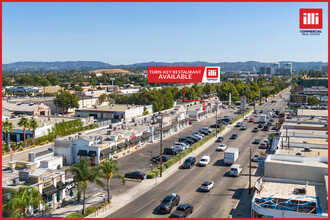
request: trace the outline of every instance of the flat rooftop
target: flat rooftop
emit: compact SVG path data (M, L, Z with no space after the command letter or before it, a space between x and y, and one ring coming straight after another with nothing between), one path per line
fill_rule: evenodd
M129 109L132 109L142 107L142 105L119 105L115 104L117 105L111 106L107 105L94 107L83 109L79 109L75 111L92 111L109 112L123 112Z
M315 115L321 117L328 117L328 110L319 110L303 109L298 109L298 115L301 116L306 116Z
M68 118L52 116L33 116L37 122L40 128L41 127L46 126L53 125L56 123L57 123L74 120L78 118ZM17 118L13 118L8 120L13 123L14 130L15 129L22 129L22 128L18 126L18 122L19 122L21 118L19 117ZM31 116L24 116L30 120L33 117Z
M327 206L326 194L325 189L325 185L315 185L308 183L308 185L299 183L293 183L277 182L263 179L260 192L255 193L255 198L254 202L265 208L279 209L291 211L319 214L327 215L328 211ZM298 194L294 192L296 188L306 188L306 194Z
M318 156L327 157L328 155L328 149L311 149L311 151L307 152L304 151L304 148L302 148L290 147L290 149L284 148L283 149L279 148L276 152L276 154L293 155L297 155L297 153L299 153L304 157L313 157ZM306 147L308 146L307 144Z
M289 164L301 166L302 165L307 166L324 168L328 168L328 160L327 156L325 157L304 157L289 155L287 155L271 154L267 156L265 161L274 163L285 164Z

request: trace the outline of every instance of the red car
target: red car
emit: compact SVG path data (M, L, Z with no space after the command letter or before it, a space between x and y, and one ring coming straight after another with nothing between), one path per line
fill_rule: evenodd
M250 118L249 121L250 122L254 122L254 118Z
M193 122L189 121L189 125L192 125L192 123Z

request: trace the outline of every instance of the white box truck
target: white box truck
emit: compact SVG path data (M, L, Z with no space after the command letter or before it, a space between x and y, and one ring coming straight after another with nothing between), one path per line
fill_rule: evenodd
M227 164L232 164L238 159L239 155L239 149L237 148L228 148L224 153L224 163Z
M260 123L265 123L267 119L267 116L265 114L261 114L259 120Z

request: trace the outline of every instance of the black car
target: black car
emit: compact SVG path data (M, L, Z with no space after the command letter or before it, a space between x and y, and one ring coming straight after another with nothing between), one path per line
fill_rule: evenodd
M269 130L269 126L267 125L265 125L262 130L264 131L268 131Z
M170 213L173 207L179 205L180 200L180 196L174 193L170 195L168 195L162 200L160 205L158 207L158 211L161 213Z
M124 175L125 178L140 179L142 180L146 179L146 174L140 171L132 171L134 172L129 172Z
M263 110L260 110L259 113L263 113Z
M221 125L219 124L213 124L209 127L212 128L221 128Z
M199 132L205 135L209 135L210 133L208 131L204 130L201 130L200 128Z
M277 128L278 127L274 126L273 125L272 130L276 130Z
M179 137L178 142L186 142L190 144L190 145L194 143L196 141L194 141L190 139L185 137L186 138L180 138Z
M193 213L193 205L191 204L185 203L187 204L180 204L177 208L169 217L170 218L186 218L188 215Z
M268 121L273 122L274 122L274 118L273 120L272 118Z
M268 121L267 124L269 126L273 125L272 124L272 122Z
M217 142L221 142L225 139L222 137L218 137L216 141Z
M196 161L195 157L188 157L184 162L182 166L180 167L185 168L190 168L194 165Z
M258 128L262 128L264 126L260 123L258 126Z
M217 122L221 124L228 124L228 121L227 120L219 119Z
M267 149L267 144L266 143L262 143L260 146L261 149Z
M272 100L272 103L275 103L276 101L277 100Z
M151 159L153 163L154 162L156 163L160 162L160 156L156 156ZM162 162L167 162L169 159L169 157L164 155L162 157Z
M176 148L172 147L168 148L164 148L163 154L168 155L175 155L181 152Z
M237 139L238 135L236 134L231 134L233 135L229 138L232 139Z
M224 118L222 119L221 120L228 123L233 119L227 118Z
M260 139L256 139L251 143L256 144L258 144L262 141Z
M200 139L194 136L188 136L185 138L187 138L194 141L194 142L198 142Z

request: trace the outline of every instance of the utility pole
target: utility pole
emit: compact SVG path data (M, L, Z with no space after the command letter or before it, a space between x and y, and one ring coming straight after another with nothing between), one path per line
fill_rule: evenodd
M249 166L249 194L253 193L252 192L251 183L251 163L252 157L251 159L252 155L252 151L250 146L250 155L249 159L250 157Z
M160 139L160 177L162 177L162 161L163 163L162 156L163 140L163 115L161 112L161 132L160 136L161 134Z
M218 133L217 130L218 132L218 127L217 116L218 106L218 102L216 102L216 124L215 122L216 126L216 138Z

